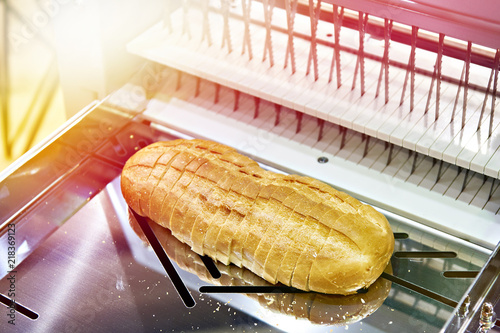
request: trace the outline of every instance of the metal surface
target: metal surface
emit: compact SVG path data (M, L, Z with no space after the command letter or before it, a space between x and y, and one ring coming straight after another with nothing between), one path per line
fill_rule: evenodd
M499 22L492 10L485 21L469 3L462 0L451 13L449 1L437 6L425 0L388 2L382 0L336 1L310 1L308 6L305 1L262 1L263 6L250 6L250 2L206 1L201 12L192 11L191 1L183 1L177 14L169 10L164 20L128 44L130 50L150 60L174 68L175 73L149 63L124 88L72 118L64 127L0 174L0 304L0 331L51 332L148 332L155 331L250 332L427 332L499 332L500 260L499 247L494 248L491 224L481 224L455 202L442 211L447 223L436 222L437 209L428 202L449 200L447 196L425 191L426 204L412 202L419 196L390 195L391 205L381 205L382 186L405 187L388 176L377 186L361 185L376 191L373 195L353 195L374 205L388 218L396 237L395 250L389 267L371 287L349 297L295 291L284 286L272 285L245 269L223 265L198 256L164 229L151 222L132 218L120 190L120 172L127 158L150 142L194 136L224 142L220 138L230 132L227 140L270 170L311 175L349 193L368 193L354 190L352 182L323 175L345 161L323 152L309 161L304 152L330 134L334 123L339 135L327 144L351 155L357 141L365 158L375 140L370 125L386 108L379 109L380 98L354 108L355 103L345 96L377 97L385 74L385 106L400 96L407 115L426 114L435 106L434 120L454 122L455 113L463 131L468 111L482 108L479 120L469 121L480 142L497 142L494 126L499 55L497 34ZM412 161L411 176L424 158L412 150L399 149L414 144L391 134L403 134L405 126L400 130L386 133L378 139L386 141L382 168L394 167L397 158ZM354 91L341 93L343 119L329 114L331 106L320 108L326 99L332 103L333 92L317 97L327 73L331 87L335 69L337 92L351 80ZM487 203L491 201L499 168L478 164L470 167L473 171L482 166L483 184L492 184ZM272 138L304 140L320 126L311 147L282 144L280 140L259 142L269 134ZM255 125L263 120L294 129L276 136ZM464 79L458 76L461 66L452 71L441 65L456 60L463 65ZM433 161L432 168L439 169L434 185L441 180L444 157ZM201 19L205 28L198 44L195 26ZM271 157L253 148L261 145L275 149ZM107 58L122 76L123 68L114 56ZM180 48L164 49L169 38L181 43ZM353 178L367 179L369 169L360 169ZM232 51L242 45L246 64ZM463 89L462 113L454 110ZM469 78L476 70L483 74L479 83ZM461 195L470 176L466 170L461 190L454 197ZM292 76L279 77L282 64ZM398 54L398 46L409 51L410 57ZM446 87L456 92L445 102ZM263 71L270 77L256 75L269 63L271 69ZM302 90L299 75L310 82ZM0 1L0 15L5 12L6 1ZM232 53L221 55L212 45ZM422 96L427 97L425 110L419 102ZM445 103L454 108L447 117ZM425 52L437 53L435 61L428 56ZM419 92L419 84L431 86ZM449 165L469 168L454 161ZM268 86L273 83L280 97ZM137 30L146 21L137 20ZM391 82L406 75L408 80ZM181 28L178 41L174 29ZM239 131L246 136L237 142ZM222 125L221 117L232 120ZM361 118L361 110L370 112ZM196 52L188 51L192 43Z
M495 333L500 332L500 322L497 318L497 315L500 311L500 304L499 300L500 296L500 246L496 250L483 268L481 273L468 290L461 301L461 304L470 303L466 305L470 311L461 312L460 307L456 309L454 315L450 317L442 331L443 333L460 332L466 333L473 332L488 332Z
M392 262L392 274L396 277L388 293L372 300L360 294L357 300L341 297L327 300L327 308L319 307L318 294L280 294L200 293L200 287L228 283L235 285L238 275L246 281L255 281L255 277L226 266L220 279L210 278L207 270L194 269L188 265L192 260L182 261L180 249L165 249L196 302L194 307L186 308L172 285L155 253L145 245L129 222L128 209L120 193L119 174L126 159L140 147L152 141L172 139L172 135L153 128L152 124L137 123L127 115L100 105L89 112L0 183L0 189L9 189L9 195L2 197L2 206L10 209L10 216L2 210L4 225L0 239L2 276L0 292L37 314L37 320L30 319L17 311L14 315L16 326L11 325L9 301L4 308L6 315L0 321L1 332L15 329L33 332L116 331L133 332L198 330L203 331L261 331L320 332L329 331L396 332L438 332L455 310L448 304L459 304L475 276L451 277L449 272L463 271L478 272L488 259L490 251L384 211L398 237ZM60 174L47 173L57 161L68 156L89 132L81 131L98 127L104 119L112 119L113 130L88 147L81 158L72 160ZM14 225L15 266L8 266L9 229ZM368 311L365 304L377 304L375 312L366 318L358 311ZM14 188L28 182L32 185L23 192ZM43 160L51 156L52 165ZM13 287L14 298L8 294Z
M108 332L118 330L122 332L150 332L162 329L172 331L188 330L197 328L201 331L226 327L230 325L242 328L267 328L259 321L242 314L234 315L230 305L219 304L214 301L198 302L196 309L188 311L177 296L175 291L163 272L156 272L139 263L131 252L131 247L140 248L145 256L149 252L138 238L127 239L126 234L133 232L129 229L122 229L124 224L128 224L126 206L114 207L115 192L106 190L91 200L42 244L37 250L16 269L16 301L27 306L39 314L39 318L33 321L19 314L15 318L16 328L31 332ZM3 332L11 331L6 319L0 322ZM1 290L8 287L4 279L1 284ZM117 212L115 208L124 208ZM217 308L217 316L213 315Z

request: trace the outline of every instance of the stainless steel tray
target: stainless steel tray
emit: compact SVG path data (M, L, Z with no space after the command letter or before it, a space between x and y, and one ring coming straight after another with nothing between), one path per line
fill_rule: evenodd
M443 329L453 332L464 324L475 326L463 332L475 332L479 324L478 311L485 300L498 304L498 256L490 259L491 251L424 226L384 210L397 237L394 257L391 261L393 273L384 277L391 290L379 298L380 306L367 318L357 318L354 308L359 309L359 302L349 302L344 298L326 303L330 307L319 309L314 300L323 297L312 293L302 294L289 293L285 291L260 294L242 288L220 292L200 292L200 287L222 283L229 278L210 279L201 265L196 274L174 255L170 259L196 304L188 308L179 296L156 252L140 238L129 222L129 212L119 189L119 174L126 159L138 149L153 141L174 139L174 135L142 121L133 113L98 104L75 117L59 132L2 174L0 186L1 199L0 264L2 302L7 315L0 319L1 331L39 331L64 332L121 330L125 332L176 331L247 331L331 332L338 331L387 332L438 332ZM9 261L9 245L15 248L13 260ZM12 300L16 301L17 311L11 311ZM468 311L463 305L465 301L471 302Z

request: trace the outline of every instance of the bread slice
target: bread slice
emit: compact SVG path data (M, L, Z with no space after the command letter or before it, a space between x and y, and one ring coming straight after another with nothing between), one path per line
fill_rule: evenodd
M202 245L204 254L209 256L216 261L217 258L217 254L214 241L211 237L214 237L209 232L217 222L217 218L221 218L217 213L222 205L222 203L228 192L222 190L219 188L215 188L210 194L207 198L207 203L210 207L210 215L206 215L202 218L205 220L206 224L203 230L203 236ZM201 215L203 216L203 212Z
M220 223L216 223L216 228L213 235L214 243L218 256L216 257L222 262L228 264L230 261L230 253L237 254L238 250L232 252L232 246L236 246L233 240L237 237L239 228L244 219L244 215L248 215L241 211L241 210L232 214L230 213L233 211L231 202L233 201L232 197L236 197L240 194L249 199L249 205L255 205L256 192L260 189L255 187L253 183L246 183L248 187L243 187L244 185L239 182L237 174L231 173L232 185L229 189L230 193L230 197L226 199L225 207L224 208L229 214L226 219L221 220ZM234 256L236 265L241 265L241 258L238 256Z
M255 203L250 213L246 216L244 221L247 221L248 227L244 227L240 228L240 238L242 258L242 265L245 267L251 267L255 259L254 254L260 240L271 220L272 213L270 212L273 208L269 201L270 200L265 200L259 197L255 201ZM241 229L246 230L246 232L242 232Z
M233 237L236 233L239 226L242 222L245 217L239 210L233 209L230 213L226 220L226 226L225 228L218 237L220 245L218 247L223 256L228 258L230 262L238 267L242 267L241 254L238 254L233 251L232 246Z
M146 206L142 209L146 216L151 216L154 212L150 209L156 197L157 189L163 178L168 171L176 155L181 152L177 150L171 149L164 153L159 159L148 180L148 186L151 186L153 189L150 194L148 202Z
M171 206L164 208L167 210L171 211L170 222L170 229L173 235L177 237L185 238L182 232L184 225L185 213L187 209L186 203L193 201L196 195L196 192L186 190L192 182L195 174L187 169L187 166L194 161L200 162L199 158L192 154L188 153L178 154L178 158L172 163L171 167L181 172L181 174L177 181L171 189L169 196L166 200L170 200ZM175 197L177 199L174 203Z
M229 256L224 256L224 254L219 251L217 247L217 237L219 234L221 228L231 212L224 204L224 201L229 191L224 191L221 198L221 204L216 207L215 213L212 218L212 222L208 228L205 233L205 237L203 241L203 247L205 248L205 252L210 254L213 258L222 262L229 262Z
M231 206L228 202L233 194L230 194L232 184L234 184L234 175L226 169L224 174L220 176L217 186L226 192L226 196L222 204L218 209L221 216L215 220L217 227L213 229L213 234L208 237L214 241L211 244L216 254L216 259L227 265L230 263L230 249L232 237L237 225L239 225L238 219L243 219L243 216L238 212L231 210ZM223 236L226 239L222 240Z
M261 230L266 230L261 234L257 232L255 239L247 241L250 249L255 248L255 252L248 251L254 259L252 265L248 267L259 276L264 276L264 266L268 251L271 247L273 243L275 235L278 233L293 210L283 204L287 197L294 194L293 190L276 181L277 182L270 187L274 187L274 191L272 192L268 201L270 212L265 215L269 216L268 220L262 223Z
M264 269L267 256L275 240L275 236L280 233L281 229L285 228L286 222L291 214L292 214L294 210L282 204L279 211L276 215L272 222L267 229L265 234L262 236L254 255L254 261L251 270L258 275L264 277L266 280L269 278ZM272 283L276 283L276 280L267 280Z
M142 150L132 156L128 162L128 167L123 170L121 177L121 185L123 189L122 193L126 201L131 208L140 215L145 216L141 209L141 203L145 198L149 196L151 189L147 184L147 180L149 177L157 160L163 155L164 151L154 149L150 149L143 151Z
M275 233L271 235L271 241L269 244L269 248L261 248L261 252L263 249L267 254L264 260L263 271L263 277L268 281L277 282L277 274L281 264L288 249L293 242L291 242L289 237L291 232L295 229L300 228L300 224L296 223L295 214L295 207L302 203L303 196L295 192L294 192L284 200L283 205L288 208L290 212L287 220L285 220L280 223L279 230Z
M295 223L290 228L291 232L283 235L283 240L281 241L289 244L289 245L285 253L280 257L282 258L276 276L276 280L281 282L287 285L291 285L292 275L300 255L305 248L303 231L301 227L306 217L300 214L294 213L294 219Z
M197 194L197 196L192 202L188 203L189 207L184 220L184 234L189 235L188 239L186 243L193 247L192 241L195 228L195 222L200 222L196 220L201 211L203 207L195 204L199 199ZM229 174L226 170L221 176L221 178L216 185L223 190L227 191L227 187L231 184L229 180ZM194 187L196 193L199 194L196 187ZM198 182L201 179L197 179ZM196 227L199 228L198 224ZM199 245L202 247L202 244Z
M170 165L165 165L165 173L161 177L161 179L151 193L150 197L149 212L149 217L153 220L159 223L165 227L168 226L163 224L163 220L161 218L162 207L165 199L170 192L171 188L177 181L182 174L175 169L170 167ZM180 151L174 150L177 154L171 158L173 161Z
M308 216L306 219L303 227L304 233L308 232L311 236L307 238L307 242L295 265L290 284L295 286L299 289L306 290L310 290L308 285L310 272L312 264L329 236L329 228ZM311 228L315 231L310 233ZM310 227L306 227L309 223Z
M230 200L238 204L232 209L239 209L239 211L244 217L238 225L233 235L231 243L230 251L233 255L234 263L239 266L243 263L243 249L248 231L251 225L254 221L253 217L258 211L253 211L260 188L256 186L253 180L248 176L244 176L234 183L230 191L234 193L235 199Z
M200 192L197 196L195 200L192 204L199 207L200 215L199 213L194 222L191 234L192 248L195 252L201 255L205 255L204 246L204 240L206 232L212 220L211 218L215 212L217 208L212 205L210 201L210 196L213 191L220 191L220 189L214 187L210 187L208 183L204 182L197 183L197 188Z
M271 183L262 185L259 195L257 195L255 208L259 213L255 215L257 219L250 225L243 244L244 255L249 258L253 258L256 249L259 244L262 235L266 232L267 228L273 220L275 214L279 211L281 203L275 200L269 201L274 191L281 189L279 187Z
M193 207L192 203L195 199L197 192L187 191L187 189L193 180L198 169L209 160L202 155L201 156L191 161L186 167L185 171L179 180L183 185L186 197L182 197L181 203L178 202L174 208L174 212L173 221L179 221L179 234L183 241L191 245L191 239L190 239L192 227L192 223L200 212L198 207Z
M186 183L190 183L189 175L182 177L185 173L185 169L187 164L197 157L186 150L175 156L170 166L172 177L176 181L172 181L168 193L163 200L161 211L162 212L161 219L161 224L172 230L172 227L175 229L174 234L177 234L179 223L175 226L171 225L172 217L177 200L184 194Z

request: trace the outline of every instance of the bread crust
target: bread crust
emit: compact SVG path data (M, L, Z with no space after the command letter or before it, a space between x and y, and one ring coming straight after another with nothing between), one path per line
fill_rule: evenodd
M351 294L372 284L380 275L390 259L394 246L394 236L386 219L380 212L348 195L312 178L302 176L278 174L263 170L255 161L236 152L233 148L209 141L180 139L166 142L158 142L140 150L128 160L122 172L121 183L123 196L130 207L140 215L149 217L158 224L171 230L174 236L191 247L194 252L211 257L226 264L232 263L240 267L245 267L272 283L280 282L300 289L332 294Z

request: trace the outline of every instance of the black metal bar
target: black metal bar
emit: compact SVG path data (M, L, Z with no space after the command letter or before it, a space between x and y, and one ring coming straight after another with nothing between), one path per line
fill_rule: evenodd
M455 252L449 251L407 251L409 252L403 251L398 251L394 253L394 257L397 258L401 259L428 258L456 258L457 254Z
M394 238L397 239L406 239L410 236L407 233L397 232L394 233Z
M206 256L199 255L199 256L212 277L212 278L217 279L221 277L221 274L214 262L210 257Z
M275 285L267 286L257 286L250 285L246 286L202 286L198 289L200 293L309 293L312 291L306 291L298 289L292 287Z
M39 318L39 315L35 312L21 304L17 302L14 303L16 304L12 304L12 300L6 296L2 294L0 294L0 302L8 307L13 308L18 312L22 314L30 319L35 320Z
M149 242L155 253L160 261L173 285L184 303L186 307L190 308L196 306L196 302L180 277L174 267L163 248L150 227L147 221L141 216L131 209L131 211Z
M480 271L444 271L443 274L444 277L449 278L475 278L479 272Z
M455 301L444 296L431 291L412 283L390 274L383 272L381 276L382 277L390 281L400 285L406 288L431 298L442 303L454 308L459 304Z

